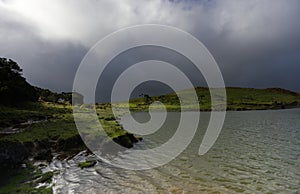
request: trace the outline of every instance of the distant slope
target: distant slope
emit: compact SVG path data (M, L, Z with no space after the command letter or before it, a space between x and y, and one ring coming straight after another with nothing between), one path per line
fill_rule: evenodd
M256 89L254 88L239 88L229 87L226 88L227 94L227 110L257 110L278 109L293 108L300 107L300 94L287 90L279 88ZM181 109L186 110L192 110L195 104L191 103L186 103L180 107L178 98L175 93L165 95L150 97L146 95L142 98L134 99L130 101L130 106L132 110L143 110L148 108L148 105L155 101L160 101L164 103L166 107L169 111L177 111ZM211 105L210 94L208 88L198 87L196 91L199 101L200 109L203 111L207 111L211 110ZM192 89L184 90L179 92L184 94L188 97ZM187 102L190 101L186 98ZM122 103L119 104L122 106Z

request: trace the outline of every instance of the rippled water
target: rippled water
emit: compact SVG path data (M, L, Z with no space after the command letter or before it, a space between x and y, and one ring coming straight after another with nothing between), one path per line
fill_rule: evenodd
M209 118L209 113L201 113L201 121L199 129L191 144L181 155L167 165L155 169L140 171L132 171L115 168L99 161L96 166L88 169L81 169L77 167L78 163L92 157L82 152L71 160L67 161L60 161L56 160L49 166L53 170L60 170L59 174L55 176L54 183L55 193L214 193L300 193L300 109L292 110L261 111L241 112L228 112L224 127L214 147L204 156L198 156L198 149ZM171 113L168 121L159 132L145 137L143 142L139 143L135 148L142 149L154 147L162 143L172 136L180 113ZM147 113L139 113L134 115L137 120L147 120ZM126 124L126 116L121 121Z

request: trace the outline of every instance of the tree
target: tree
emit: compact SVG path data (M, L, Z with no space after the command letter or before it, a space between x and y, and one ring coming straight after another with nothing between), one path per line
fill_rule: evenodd
M34 87L29 84L22 75L22 70L16 62L10 59L2 58L0 58L0 104L11 105L27 101L36 101L38 98L38 94Z
M152 103L153 102L151 97L147 94L143 94L144 98L145 104L149 104L148 105Z

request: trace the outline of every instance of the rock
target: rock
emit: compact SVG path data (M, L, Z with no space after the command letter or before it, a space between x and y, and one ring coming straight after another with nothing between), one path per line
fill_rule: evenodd
M63 150L63 151L68 150L75 148L77 148L85 145L84 144L84 143L81 138L79 134L78 135L71 137L67 139L59 139L56 145L56 148L58 151Z
M19 142L1 142L0 147L0 164L1 166L10 165L14 165L20 163L29 157L31 153L29 151L24 144L23 144Z
M51 162L51 161L53 157L52 153L50 149L44 149L40 150L34 158L34 159L39 160L46 160L47 162Z
M128 138L127 134L123 135L122 135L115 138L113 138L113 141L124 147L128 148L132 148L133 147L133 143L129 137Z
M89 161L82 162L78 164L78 167L82 168L81 169L85 168L89 168L95 166L97 162L96 160L87 160Z
M113 141L126 148L132 148L134 144L135 143L136 143L142 140L141 136L140 138L139 136L138 138L134 136L134 135L130 133L126 133L125 135L122 135L115 138L113 138Z

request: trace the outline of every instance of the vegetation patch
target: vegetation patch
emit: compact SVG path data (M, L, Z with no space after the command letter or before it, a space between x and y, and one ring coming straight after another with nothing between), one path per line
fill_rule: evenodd
M1 174L0 179L0 193L10 193L31 194L50 194L52 193L52 189L50 185L53 176L53 172L48 172L44 174L37 168L30 164L27 164L26 167L20 167L18 166L2 168L0 170ZM48 186L44 186L37 188L37 186L42 183L48 183Z
M82 168L80 169L89 168L95 166L97 162L96 160L89 160L82 162L78 164L78 167Z

